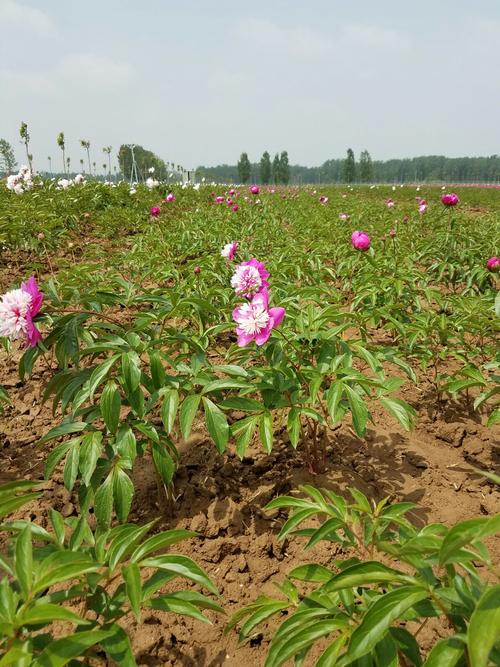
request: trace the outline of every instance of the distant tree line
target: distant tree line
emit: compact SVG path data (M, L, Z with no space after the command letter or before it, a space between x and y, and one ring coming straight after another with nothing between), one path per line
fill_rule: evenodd
M251 163L247 153L242 153L236 165L225 164L212 167L199 166L196 170L196 177L223 183L244 183L281 184L362 183L447 182L500 183L500 156L448 158L444 156L427 156L381 161L373 160L367 150L361 152L357 162L353 150L349 148L345 159L331 159L316 167L290 165L287 151L276 153L272 161L269 151L265 151L259 162ZM170 179L172 173L190 180L193 174L177 164L164 161L151 151L135 144L134 151L139 181L148 178L150 168L154 166L154 177L160 179ZM18 168L12 147L5 139L0 139L0 176L6 176ZM48 173L52 175L74 173L75 169L71 169L71 160L65 153L66 145L64 133L60 132L57 138L57 144L61 150L62 170L53 169L52 158L48 157ZM122 144L119 149L118 158L120 176L128 180L132 172L132 153L129 145ZM32 156L29 149L30 137L27 124L22 122L20 132L21 140L25 147L27 163L31 165ZM80 146L85 149L89 174L97 176L97 166L95 161L91 162L90 141L81 139ZM107 161L102 164L103 174L111 178L111 146L101 148ZM85 173L84 159L80 159L80 170Z
M275 180L274 174L280 174L276 156L271 164L271 172L269 172L270 155L265 151L259 163L250 163L247 153L242 153L237 165L220 165L213 167L199 166L196 171L198 176L218 182L233 183L242 182L273 183L288 182L296 184L347 183L378 183L429 182L464 182L491 183L500 182L500 156L450 158L443 156L426 156L382 161L372 160L370 153L366 150L362 151L357 162L353 150L348 148L346 159L331 159L316 167L308 167L300 165L289 165L286 152L286 180L279 178ZM276 171L272 170L276 163Z
M290 179L290 173L289 160L287 151L282 151L281 154L276 153L271 163L271 157L269 152L265 150L258 164L251 164L246 152L242 153L236 166L237 180L242 183L257 182L264 184L274 183L275 184L287 184ZM224 164L221 169L228 175L233 175L233 167ZM206 168L198 167L197 174L203 172Z

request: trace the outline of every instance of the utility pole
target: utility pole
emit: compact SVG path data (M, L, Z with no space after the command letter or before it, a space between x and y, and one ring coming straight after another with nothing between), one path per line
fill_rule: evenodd
M130 184L135 183L133 182L138 182L138 177L137 166L135 158L135 152L134 154L135 145L134 144L130 145L129 144L130 151L131 149L132 163L130 179Z

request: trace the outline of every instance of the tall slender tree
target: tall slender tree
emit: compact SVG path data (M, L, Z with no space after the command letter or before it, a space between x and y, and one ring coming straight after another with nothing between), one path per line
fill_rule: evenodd
M276 184L280 183L281 179L281 167L280 158L278 153L276 153L273 160L272 167L272 179L274 183L275 184Z
M63 173L66 173L66 169L65 148L65 136L63 132L60 132L57 138L57 143L59 147L60 147L62 151L63 169Z
M373 179L373 166L370 154L367 150L361 151L359 162L359 180L364 183L370 183Z
M28 125L23 121L21 124L19 132L23 144L24 142L28 163L30 171L32 171L32 155L29 150L30 136L28 130Z
M107 154L108 158L108 170L109 178L111 181L111 160L110 156L112 148L111 146L107 146L102 149L105 154Z
M289 162L288 155L287 151L282 151L280 157L280 181L284 184L288 184L290 177Z
M347 156L344 162L343 179L345 183L354 183L356 176L356 166L354 154L353 150L350 147L347 151Z
M241 183L247 183L250 177L251 169L251 165L247 153L243 152L241 155L237 165L238 171L239 179Z
M4 172L8 175L14 172L17 166L15 158L13 149L9 142L3 139L0 139L0 172Z
M269 151L265 151L262 156L260 163L260 180L262 184L267 184L271 181L271 176L272 168Z
M92 172L91 168L90 151L90 141L88 140L80 140L80 143L82 147L86 149L89 169L89 173L91 174Z

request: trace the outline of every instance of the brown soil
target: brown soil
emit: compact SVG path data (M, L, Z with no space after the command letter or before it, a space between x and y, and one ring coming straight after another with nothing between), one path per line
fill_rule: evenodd
M300 452L295 452L280 436L271 456L254 447L242 462L232 453L220 457L200 426L184 449L176 484L178 496L174 517L160 520L159 528L187 527L198 532L201 536L179 545L178 550L194 558L208 573L219 587L222 602L229 615L261 594L276 595L273 582L281 581L292 566L313 560L326 565L333 556L342 557L336 546L323 544L311 552L304 552L302 540L278 542L276 536L284 519L284 513L263 513L262 508L272 498L308 482L343 493L352 484L376 500L388 495L395 501L409 500L419 504L412 517L416 524L430 521L451 524L464 518L495 513L500 509L500 494L495 488L470 470L472 465L493 471L498 466L500 455L498 430L485 428L485 418L469 413L464 405L448 402L438 414L426 381L402 391L402 396L420 412L417 429L408 434L382 412L374 411L375 422L364 441L356 437L347 423L331 434L327 473L314 476L308 473ZM270 637L257 632L251 641L238 647L236 631L223 635L225 618L212 614L213 626L157 612L144 613L140 626L133 620L126 622L139 665L175 665L199 667L262 665ZM42 479L46 451L35 443L54 423L50 403L42 405L39 396L48 372L39 363L31 380L24 384L17 377L18 350L9 357L3 350L0 354L0 381L6 388L13 402L0 417L0 482L22 478ZM142 460L133 474L136 493L130 519L141 523L163 515L158 505L155 478L150 460ZM77 513L76 498L65 489L59 476L45 483L44 498L22 509L15 518L27 518L45 524L48 507L53 506L67 517ZM448 630L437 623L427 625L421 636L424 649ZM500 558L500 540L489 542L496 562Z
M200 424L188 443L181 443L182 455L176 483L177 500L173 516L166 519L158 501L156 479L150 459L142 459L134 472L135 495L130 520L142 523L160 517L157 529L186 528L196 531L200 536L177 546L178 551L195 559L216 583L228 616L261 594L277 595L273 582L281 582L289 570L301 563L313 561L327 565L333 557L344 557L336 545L321 544L310 552L304 552L302 540L278 542L276 538L286 515L279 512L265 513L262 508L272 498L308 483L347 495L347 487L354 486L376 500L389 495L392 501L408 500L419 504L410 517L418 526L428 521L452 524L465 518L496 513L500 510L500 492L471 470L471 466L496 471L500 462L500 428L487 429L484 416L469 412L466 405L449 401L438 411L430 383L423 377L419 385L402 390L401 396L419 411L418 427L409 434L375 406L373 412L375 422L364 440L357 437L347 423L330 434L327 473L320 475L309 474L300 450L296 451L279 435L271 456L252 446L242 462L232 452L220 457ZM208 667L264 664L270 634L257 632L248 643L239 645L236 631L223 635L226 618L211 614L212 626L155 611L143 614L141 625L132 620L125 622L139 665ZM50 402L41 404L41 394L50 374L39 361L32 377L26 384L18 380L19 349L8 355L0 349L0 382L7 390L12 402L0 416L0 483L23 478L42 479L47 450L36 446L39 439L60 418L52 415ZM60 474L44 484L44 497L18 511L15 516L46 525L48 508L54 507L67 517L77 514L77 498L64 488ZM0 264L0 290L11 288L15 276L36 273L41 280L51 276L46 262L34 253L4 255ZM90 238L73 244L51 259L58 268L83 256ZM439 636L447 635L447 627L431 621L419 637L425 651ZM500 562L500 538L489 542L494 561Z

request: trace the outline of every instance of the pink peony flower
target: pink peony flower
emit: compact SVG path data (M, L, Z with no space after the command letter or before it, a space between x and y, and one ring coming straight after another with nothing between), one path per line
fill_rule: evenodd
M34 347L41 338L41 335L33 322L33 318L37 315L40 310L43 300L43 295L39 290L34 276L30 278L27 282L21 284L21 288L12 290L0 297L0 336L6 336L13 340L19 339L25 337L28 346Z
M349 220L350 216L346 213L341 213L340 215L339 213L339 218L341 221L345 221Z
M215 198L215 202L218 203L223 203L225 200L224 196L216 196Z
M228 207L232 206L233 205L233 201L229 196L226 200L226 203Z
M239 208L238 204L234 204L232 207L232 210L235 212L237 212Z
M419 205L419 206L418 210L421 215L425 214L427 211L427 207L428 209L427 203L424 201L422 201Z
M395 206L395 202L390 198L388 199L386 199L385 202L388 208L393 208Z
M327 203L328 201L328 197L324 195L322 195L319 197L319 201L322 203Z
M159 215L161 211L160 207L156 206L150 208L150 213L153 218L155 218Z
M252 194L256 195L259 194L260 190L260 189L257 185L253 184L255 185L250 186L249 190Z
M238 249L238 242L234 241L225 245L224 246L221 252L221 256L226 258L229 262L233 260L235 256Z
M367 233L360 231L354 231L351 238L352 244L354 248L363 251L365 251L369 249L371 243L370 238Z
M200 274L201 272L201 267L197 266L195 266L193 270L193 273L196 274Z
M174 194L172 193L168 193L166 197L165 200L168 204L169 203L175 202L176 198Z
M236 194L236 190L232 188L232 189L229 190L228 194L232 196L234 196Z
M496 272L494 273L500 272L500 258L495 256L489 258L486 263L486 268L491 272Z
M252 300L237 307L233 311L233 318L237 325L236 331L238 338L237 345L242 347L247 345L254 340L259 347L267 342L273 328L280 325L285 315L285 309L281 307L268 308L268 303L269 297L267 289L265 289L253 296Z
M270 276L264 264L253 258L244 262L237 266L231 280L231 285L238 296L243 296L246 298L250 298L269 286L267 279Z
M446 206L454 206L458 204L459 202L459 197L454 193L451 193L447 194L442 194L441 199L442 203Z
M389 232L389 236L392 238L394 238L396 235L396 231L395 229L391 229Z

